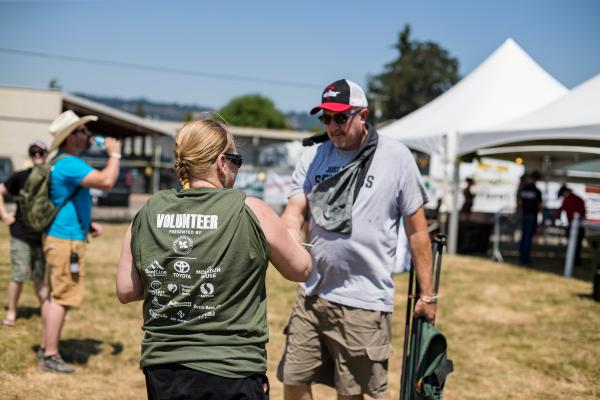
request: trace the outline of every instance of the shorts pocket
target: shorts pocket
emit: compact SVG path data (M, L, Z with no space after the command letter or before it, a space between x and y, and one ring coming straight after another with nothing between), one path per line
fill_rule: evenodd
M381 312L379 311L366 310L343 306L343 315L345 324L353 329L363 331L378 331L381 326Z
M371 361L384 361L389 359L392 353L392 346L388 344L387 345L368 347L366 349L366 353L368 357Z

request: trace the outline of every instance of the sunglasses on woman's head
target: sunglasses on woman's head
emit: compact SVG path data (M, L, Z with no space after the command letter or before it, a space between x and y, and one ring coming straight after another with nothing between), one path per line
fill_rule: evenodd
M238 168L242 166L243 162L243 158L242 155L238 154L230 153L223 153L226 159L227 159L236 165Z
M351 111L343 113L337 113L332 116L333 115L325 114L319 116L319 120L325 125L329 125L330 124L332 119L339 125L345 124L349 119L361 111L359 110L354 110L356 111Z

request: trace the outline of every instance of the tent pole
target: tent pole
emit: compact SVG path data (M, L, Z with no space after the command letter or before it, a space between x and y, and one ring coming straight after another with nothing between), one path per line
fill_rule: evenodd
M449 176L451 180L450 199L448 233L448 252L451 254L456 254L457 250L459 213L458 205L459 183L459 175L458 146L458 132L454 131L448 131L446 138L447 142L446 149L446 159L448 167L452 173Z
M564 271L563 275L566 277L572 277L573 272L573 268L579 231L579 227L581 223L579 213L575 212L573 218L571 222L569 238L567 248L567 252L565 260Z
M544 180L544 193L543 197L542 214L542 222L543 236L544 244L548 244L548 232L545 219L547 206L550 197L549 194L549 182L551 178L552 170L552 162L550 156L546 154L543 158L542 168L543 172Z

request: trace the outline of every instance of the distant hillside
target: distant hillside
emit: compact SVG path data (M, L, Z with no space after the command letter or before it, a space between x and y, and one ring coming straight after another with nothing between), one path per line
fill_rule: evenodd
M214 109L210 107L191 104L167 103L156 102L142 98L136 99L126 99L114 97L106 97L93 95L82 93L74 93L78 96L121 110L146 117L172 121L183 121L188 113L192 112L195 117L200 117L202 113L214 111ZM293 129L304 131L320 126L319 121L314 116L310 116L308 113L290 112L285 115Z
M308 131L313 129L321 128L321 124L318 119L314 116L309 115L307 112L302 113L298 112L288 112L286 116L290 124L295 130Z
M154 102L143 98L137 99L125 99L113 97L105 97L81 93L74 93L78 96L121 110L138 115L155 119L160 119L172 121L183 121L187 113L191 112L196 115L205 112L214 110L209 107L190 104L166 103Z

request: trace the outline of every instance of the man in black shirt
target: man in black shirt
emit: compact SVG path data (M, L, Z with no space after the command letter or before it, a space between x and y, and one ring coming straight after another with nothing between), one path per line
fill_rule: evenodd
M47 289L44 283L44 259L41 241L41 234L31 232L25 225L18 207L15 214L7 212L4 203L4 194L8 192L14 196L18 195L31 171L30 168L16 172L3 183L0 183L0 219L10 226L10 236L12 271L8 289L8 310L1 325L8 326L13 326L16 319L17 304L22 290L23 284L29 276L34 282L36 293L41 305L47 294ZM28 152L34 165L40 165L45 162L47 154L47 147L43 141L35 141L29 147ZM42 348L44 343L42 338Z
M541 192L536 186L536 182L539 175L535 170L532 174L525 176L523 184L519 189L517 193L518 210L521 214L522 219L522 223L520 247L520 263L523 265L529 265L531 261L530 258L530 253L532 241L537 229L537 222L538 214L542 209L542 196Z

